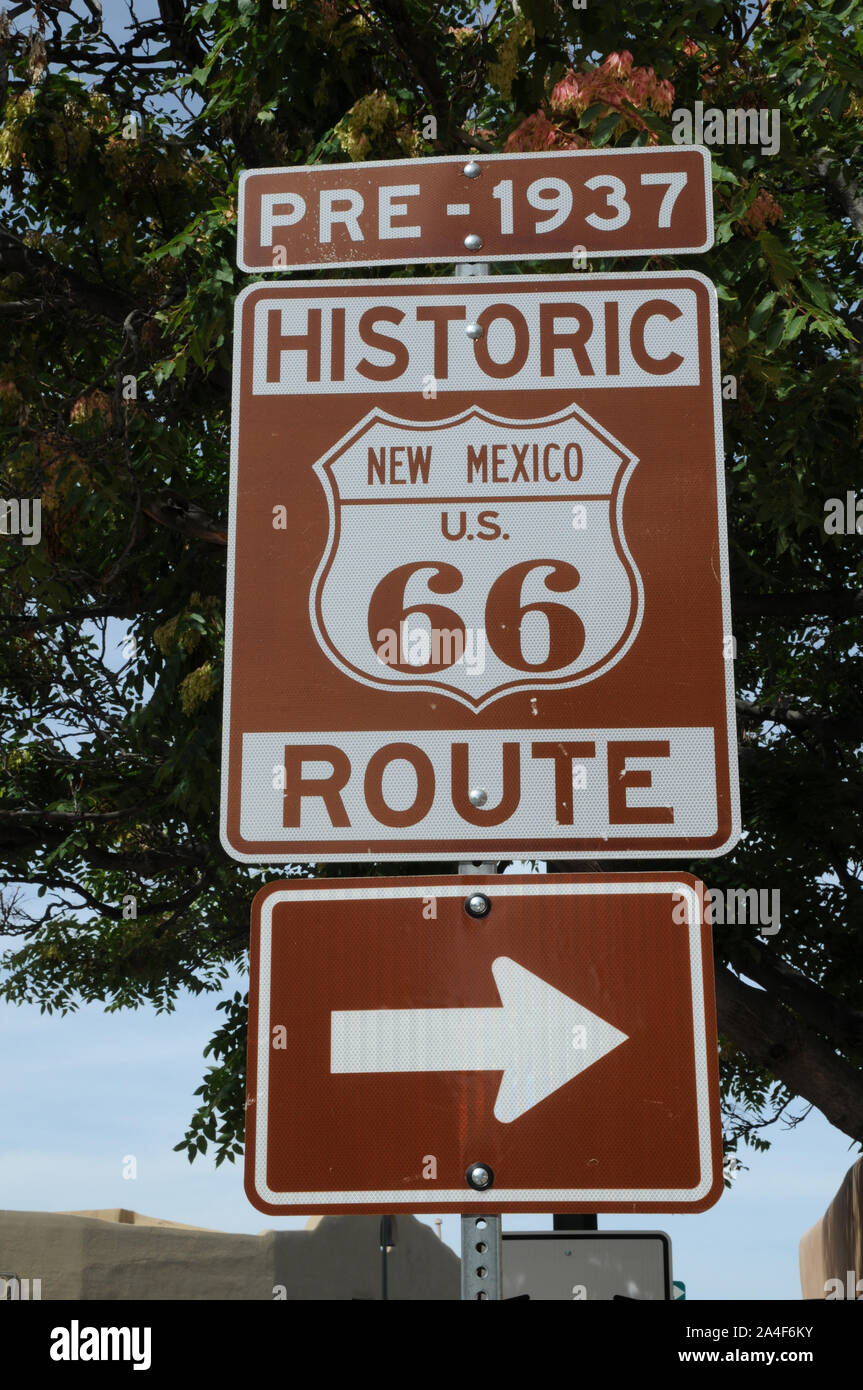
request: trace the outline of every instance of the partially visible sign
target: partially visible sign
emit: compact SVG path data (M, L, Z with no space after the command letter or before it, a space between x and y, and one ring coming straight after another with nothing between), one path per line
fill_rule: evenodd
M444 876L289 881L267 885L253 900L246 1114L246 1192L254 1206L270 1214L301 1212L702 1211L723 1194L717 1051L710 930L702 921L700 884L688 875L665 874ZM477 917L477 894L489 905Z
M502 1257L503 1299L528 1296L531 1301L605 1301L620 1297L641 1301L668 1301L671 1297L671 1242L664 1232L583 1231L579 1232L549 1232L503 1232L502 1237Z
M702 146L659 146L610 150L466 156L245 170L239 177L238 265L247 272L444 262L698 253L713 245L712 187L709 152Z

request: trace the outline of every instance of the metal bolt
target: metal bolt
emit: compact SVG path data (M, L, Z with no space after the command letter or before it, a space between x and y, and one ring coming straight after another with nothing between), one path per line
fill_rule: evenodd
M485 1190L493 1186L494 1180L494 1173L489 1165L479 1163L470 1165L466 1174L467 1184L476 1190Z
M472 179L477 178L481 172L481 167L473 159L464 166L463 171L464 174L467 178Z
M482 918L488 915L491 909L491 903L489 898L485 894L479 893L474 893L465 900L465 908L468 914L475 918Z
M467 335L470 339L475 340L483 337L484 333L484 330L482 326L476 323L472 323L467 325L465 330Z
M469 797L471 804L477 807L482 807L487 802L487 793L485 789L481 787L475 787L470 790Z
M466 236L464 240L464 246L469 251L476 251L482 248L483 244L483 240L481 236L475 233L471 233Z

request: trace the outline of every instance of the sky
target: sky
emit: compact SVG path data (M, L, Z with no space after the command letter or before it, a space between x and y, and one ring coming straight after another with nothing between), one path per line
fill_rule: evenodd
M220 1230L246 1233L303 1227L305 1218L275 1218L259 1213L244 1196L241 1162L216 1169L211 1155L200 1156L191 1166L184 1153L173 1153L198 1102L193 1094L205 1071L202 1050L220 1020L216 996L184 1000L173 1015L155 1015L152 1010L109 1014L92 1004L65 1018L40 1014L37 1006L0 1006L0 1205L6 1209L66 1211L127 1207L152 1216ZM773 1146L768 1153L743 1156L748 1165L715 1207L705 1214L661 1217L599 1216L600 1230L663 1230L671 1237L674 1278L685 1282L689 1299L800 1299L797 1246L803 1233L820 1218L856 1157L849 1140L815 1112L795 1131L772 1130ZM503 1230L550 1230L551 1216L505 1216ZM443 1217L443 1238L458 1251L460 1237L458 1216ZM130 1156L136 1159L137 1177L125 1178ZM243 982L232 980L225 990L229 994ZM436 1212L423 1217L432 1225Z

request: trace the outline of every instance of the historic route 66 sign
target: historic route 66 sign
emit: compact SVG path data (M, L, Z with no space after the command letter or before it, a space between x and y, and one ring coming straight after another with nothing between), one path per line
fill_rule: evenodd
M229 854L251 862L309 860L708 855L726 852L739 834L714 292L703 276L679 273L255 284L238 297L236 316L222 836Z
M569 688L598 677L625 654L637 634L643 606L641 581L625 542L622 518L625 485L637 459L575 405L553 416L524 420L500 418L479 406L437 422L405 421L375 409L314 468L330 494L330 536L312 591L311 616L321 648L353 679L388 690L438 691L476 711L514 691ZM387 573L366 561L379 550L402 560ZM368 641L356 642L356 610L368 614Z

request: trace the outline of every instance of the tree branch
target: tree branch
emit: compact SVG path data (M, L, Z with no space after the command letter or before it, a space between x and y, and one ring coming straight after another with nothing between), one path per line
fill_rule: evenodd
M847 176L841 163L830 156L825 155L820 158L816 166L820 175L828 184L844 214L851 222L858 234L863 235L863 196L860 192L857 180ZM855 152L859 159L859 150Z
M123 291L90 282L71 268L62 265L49 255L30 247L0 223L0 274L19 273L53 290L61 288L65 297L79 301L103 316L123 322L134 304L130 296Z
M374 7L386 16L394 38L403 56L426 95L441 131L448 131L452 125L452 109L447 90L436 64L431 46L423 42L415 28L404 0L374 0Z
M856 1141L863 1141L863 1074L839 1056L833 1046L810 1032L769 994L746 985L723 966L715 974L719 1027L722 1034L754 1063L766 1069L793 1092L811 1102L833 1124Z
M821 736L840 740L857 739L863 735L863 713L845 718L829 719L815 712L795 708L783 699L764 703L737 698L735 702L737 714L742 719L757 723L764 722L780 723L795 733L813 732Z
M188 503L172 494L164 493L159 500L143 503L141 509L146 515L159 524L188 538L199 539L223 546L227 546L227 530L224 524L211 517L194 503Z
M820 591L774 594L739 594L734 597L732 605L736 617L787 617L800 619L814 617L848 618L863 615L863 591L844 591Z
M40 826L58 826L71 828L91 822L98 823L112 823L121 822L131 817L138 818L145 812L147 808L139 806L120 809L109 812L94 812L90 811L72 812L47 811L41 808L33 809L0 810L0 825L13 826L20 824L26 825L34 823Z
M125 604L117 602L103 606L82 605L56 614L16 614L8 617L0 623L0 640L17 635L29 635L55 627L67 622L79 624L83 621L93 621L103 618L132 619L138 616L141 608L140 602L130 602Z
M843 1001L827 991L823 986L815 983L756 940L753 950L738 954L734 960L735 968L769 991L772 997L782 1000L813 1028L829 1037L838 1046L854 1052L863 1052L863 1012L847 1008Z
M116 921L124 920L124 911L122 907L115 907L103 901L79 884L60 875L38 874L32 876L30 882L43 884L48 888L64 889L82 898L84 902L101 916ZM190 905L200 893L206 881L204 875L199 875L197 881L174 897L135 903L136 920L165 912L178 913Z
M40 299L30 299L26 300L0 302L0 317L10 317L20 314L33 314L44 309L44 301Z

